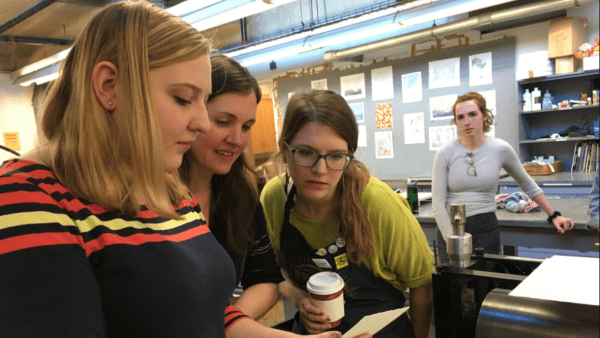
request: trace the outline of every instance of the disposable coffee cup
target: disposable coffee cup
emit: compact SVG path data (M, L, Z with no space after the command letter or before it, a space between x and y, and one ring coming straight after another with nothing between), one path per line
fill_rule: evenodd
M335 272L321 272L312 276L307 283L307 289L309 293L311 303L315 306L323 309L326 315L330 316L330 324L332 328L338 326L344 316L344 308L343 289L345 284L342 278Z

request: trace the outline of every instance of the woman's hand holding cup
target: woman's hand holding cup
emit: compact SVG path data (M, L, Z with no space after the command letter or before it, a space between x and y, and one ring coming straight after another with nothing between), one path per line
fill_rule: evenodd
M304 324L309 333L319 333L323 331L340 325L341 321L344 316L344 302L343 291L345 284L341 276L334 272L321 272L311 276L307 283L306 287L309 294L309 298L302 299L300 311Z
M325 314L324 310L318 307L314 306L308 297L302 299L300 306L298 307L303 322L308 332L312 334L316 334L324 332L326 330L331 328L331 325L328 323L330 319L328 315ZM321 335L317 337L322 338Z

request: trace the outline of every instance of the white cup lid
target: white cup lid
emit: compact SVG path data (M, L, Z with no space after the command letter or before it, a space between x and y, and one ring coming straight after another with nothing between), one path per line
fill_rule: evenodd
M337 273L333 272L322 272L312 275L307 283L307 290L311 293L321 295L326 295L334 293L342 290L345 284L343 280Z

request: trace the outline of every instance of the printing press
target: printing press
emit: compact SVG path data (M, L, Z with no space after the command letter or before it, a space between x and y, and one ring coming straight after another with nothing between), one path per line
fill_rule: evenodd
M451 204L451 219L453 226L453 235L448 237L447 246L450 263L440 265L436 256L436 271L433 276L434 317L436 338L581 338L600 337L600 313L599 306L508 295L513 290L544 262L544 260L498 255L484 254L481 248L472 249L472 236L463 230L466 220L464 204ZM560 287L577 288L579 285L565 285Z

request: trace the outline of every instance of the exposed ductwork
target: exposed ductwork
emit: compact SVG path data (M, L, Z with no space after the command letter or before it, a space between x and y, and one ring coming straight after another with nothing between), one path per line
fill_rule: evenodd
M346 60L369 52L415 42L448 35L475 29L484 28L493 25L509 21L571 8L596 2L599 0L548 0L536 3L480 15L479 16L456 21L448 24L438 26L366 44L345 49L328 51L323 54L326 61L333 61Z
M69 46L73 44L76 40L68 39L44 38L36 37L12 36L0 35L0 41L11 43L18 43L34 45L58 45Z
M52 4L58 0L43 0L38 3L0 26L0 34L9 29L13 27L44 9Z

